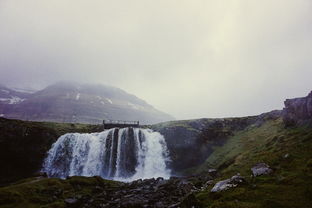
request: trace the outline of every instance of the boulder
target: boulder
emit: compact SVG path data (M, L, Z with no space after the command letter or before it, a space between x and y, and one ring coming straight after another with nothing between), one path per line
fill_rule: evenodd
M251 169L253 176L255 176L266 175L270 174L273 170L265 163L259 163L257 164L253 167Z
M211 190L211 192L218 192L230 189L231 188L238 186L238 184L245 182L245 181L244 177L240 176L240 174L236 174L238 175L233 176L229 179L224 180L217 183L215 185Z
M201 188L201 190L205 190L206 189L211 185L213 185L213 180L210 180L206 182Z
M285 159L289 158L289 153L286 153L284 156Z
M44 178L48 177L46 172L43 172L39 171L41 172L37 172L32 175L35 177L44 177Z
M213 176L215 176L217 174L217 170L215 169L208 169L208 173Z
M72 205L77 203L79 201L75 198L68 198L64 200L66 204Z

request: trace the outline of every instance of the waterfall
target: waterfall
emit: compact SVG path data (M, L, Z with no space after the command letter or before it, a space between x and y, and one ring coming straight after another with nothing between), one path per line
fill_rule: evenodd
M114 128L98 133L85 134L73 133L65 134L56 141L48 152L44 162L42 171L46 172L49 177L65 178L69 176L100 176L104 178L123 181L130 181L138 179L153 178L160 177L169 178L171 171L166 167L170 160L168 156L168 151L164 137L159 133L149 129L131 128Z

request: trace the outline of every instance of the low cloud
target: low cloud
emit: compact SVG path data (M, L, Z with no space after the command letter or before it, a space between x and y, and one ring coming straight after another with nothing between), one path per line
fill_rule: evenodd
M284 98L303 96L312 90L312 58L312 4L310 0L270 0L258 1L198 0L194 1L174 0L153 0L117 1L95 0L90 1L78 0L59 0L49 1L27 0L1 0L0 5L0 82L15 87L40 88L60 80L70 80L108 84L121 88L140 97L156 107L171 114L179 119L252 115L282 107Z

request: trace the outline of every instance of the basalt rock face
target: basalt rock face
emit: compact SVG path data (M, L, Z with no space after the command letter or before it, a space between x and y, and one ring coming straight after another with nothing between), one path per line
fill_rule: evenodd
M239 131L244 129L250 125L260 125L266 119L271 119L271 113L267 113L259 116L255 116L240 118L210 119L200 119L181 121L175 121L158 124L151 126L152 129L161 133L165 138L170 153L170 157L172 161L171 166L173 173L179 173L189 168L199 165L204 162L207 157L214 151L214 147L222 145L226 142L227 138L233 135L235 131Z
M0 174L0 185L17 180L21 178L32 176L35 172L39 171L46 153L54 142L62 135L68 132L92 132L99 131L101 127L97 126L74 124L65 124L49 123L29 122L0 118L0 165L1 169Z
M283 119L286 126L290 126L298 124L309 123L311 123L312 119L312 90L308 95L308 96L300 98L288 99L284 102L285 106L283 110Z

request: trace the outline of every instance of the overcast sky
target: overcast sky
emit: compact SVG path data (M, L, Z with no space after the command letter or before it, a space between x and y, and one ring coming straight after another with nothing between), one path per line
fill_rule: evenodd
M276 109L281 109L286 98L305 96L312 88L312 0L152 0L4 0L0 0L0 83L15 87L40 88L60 80L71 80L112 85L123 89L145 100L157 108L170 114L179 119L206 117L222 117L252 115Z

